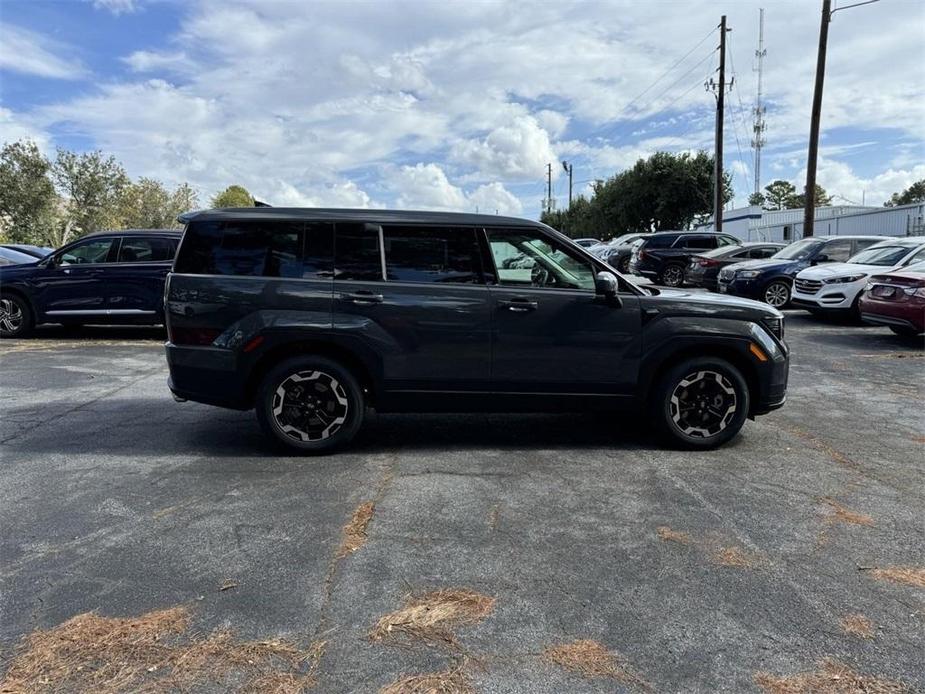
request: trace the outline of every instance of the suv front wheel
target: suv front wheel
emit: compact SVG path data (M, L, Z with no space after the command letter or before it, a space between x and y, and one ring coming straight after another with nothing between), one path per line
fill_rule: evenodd
M29 304L17 294L3 294L0 298L0 337L9 338L19 338L28 336L33 327L33 317Z
M654 422L661 432L681 447L691 449L709 449L719 446L733 438L742 428L749 410L749 392L747 384L740 371L727 361L716 358L692 358L672 367L655 388L650 405Z
M781 309L790 302L791 294L790 286L786 281L780 280L775 280L768 284L764 291L763 296L764 302L775 308Z
M669 263L662 271L660 277L660 285L670 287L681 287L684 280L684 267L676 263Z
M328 358L306 356L286 360L270 371L264 378L257 393L256 414L261 427L278 444L289 451L304 454L326 453L349 442L359 430L365 414L365 404L362 390L353 374L341 364Z

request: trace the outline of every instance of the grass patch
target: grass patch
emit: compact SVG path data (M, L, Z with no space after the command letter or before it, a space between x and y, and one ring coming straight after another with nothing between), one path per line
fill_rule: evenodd
M36 631L24 638L15 651L0 686L1 692L64 691L91 691L103 694L114 692L151 692L169 689L185 691L211 683L223 683L228 690L252 691L257 690L288 694L305 691L314 685L314 675L324 644L318 642L306 651L281 639L238 642L230 631L217 631L206 637L185 636L189 623L189 612L184 606L146 613L135 618L110 618L91 613L80 614L51 629Z
M872 569L871 574L875 579L925 588L925 568L917 567L888 567Z
M375 509L374 503L370 501L360 504L354 512L349 522L344 526L342 540L337 553L337 558L342 558L356 551L365 544L367 537L367 529L373 517Z
M617 655L608 651L604 645L594 640L584 639L568 643L547 647L542 654L545 659L569 671L589 679L596 678L604 678L613 679L628 684L634 684L648 690L648 685L639 675L632 671L626 662Z
M680 531L676 531L667 526L659 526L656 531L659 538L666 542L673 542L686 545L691 543L691 536L686 532Z
M867 526L874 526L874 521L870 516L849 510L832 499L823 497L822 502L826 504L832 509L832 514L828 517L834 522L842 522L847 524L851 524Z
M382 688L379 694L475 694L475 690L470 681L459 667L437 672L412 675L401 675L398 679Z
M841 627L845 633L865 639L873 639L875 631L873 623L866 616L859 614L851 614L844 617L840 622Z
M912 691L899 681L860 674L838 661L827 659L821 663L819 669L815 671L780 677L764 672L757 673L754 678L757 685L768 694L904 694Z
M433 645L443 645L457 646L453 630L458 627L479 622L492 612L496 599L471 590L462 588L436 590L419 596L408 596L403 607L380 618L369 633L370 640L383 641L400 638L410 641L420 641Z

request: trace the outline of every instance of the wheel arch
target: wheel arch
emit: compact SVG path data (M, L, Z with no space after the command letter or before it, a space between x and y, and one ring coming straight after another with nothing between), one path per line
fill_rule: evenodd
M245 383L244 394L249 405L253 403L261 381L268 372L282 361L289 358L307 356L322 356L336 361L342 364L354 374L370 403L374 403L378 393L377 382L374 376L375 370L357 351L337 342L320 339L297 339L276 344L262 350L250 369Z
M641 401L648 402L652 389L665 372L677 364L692 358L717 358L728 362L740 372L745 380L749 390L749 397L752 402L756 401L760 395L759 386L759 378L756 366L748 355L747 350L748 341L744 339L732 341L718 340L691 342L661 350L644 363L640 373L638 396Z

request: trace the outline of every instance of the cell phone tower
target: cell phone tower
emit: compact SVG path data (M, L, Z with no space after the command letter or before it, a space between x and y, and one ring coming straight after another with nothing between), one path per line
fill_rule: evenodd
M764 133L767 127L764 118L766 110L762 102L762 92L763 60L767 52L763 44L764 8L759 8L759 31L758 48L755 52L757 77L757 92L756 105L753 111L754 118L753 129L753 137L751 144L754 150L754 191L757 195L761 189L760 183L761 179L760 167L761 159L761 151L765 143Z

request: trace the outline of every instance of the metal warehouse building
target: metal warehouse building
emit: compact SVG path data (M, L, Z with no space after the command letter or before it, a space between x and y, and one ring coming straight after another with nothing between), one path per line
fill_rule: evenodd
M815 212L815 235L869 235L902 236L925 235L925 202L895 207L871 207L849 206L818 207ZM803 237L803 224L804 212L803 208L774 211L768 211L756 206L724 211L723 218L723 231L746 241L794 241ZM694 228L713 229L712 217Z

